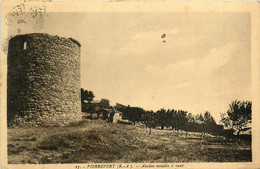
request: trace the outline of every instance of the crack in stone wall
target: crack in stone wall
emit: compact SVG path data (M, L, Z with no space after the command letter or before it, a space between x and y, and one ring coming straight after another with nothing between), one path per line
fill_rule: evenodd
M18 125L46 126L67 125L72 122L80 121L82 118L81 114L80 89L80 44L75 40L70 38L68 39L50 35L37 33L37 34L18 35L9 40L8 59L7 96L7 112L8 124L9 126Z

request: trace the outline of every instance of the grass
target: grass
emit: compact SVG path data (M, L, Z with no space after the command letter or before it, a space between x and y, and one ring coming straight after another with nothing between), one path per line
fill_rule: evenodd
M187 139L184 134L178 137L172 131L152 129L152 135L149 135L149 130L145 128L138 126L119 124L109 124L99 120L90 121L86 121L66 127L32 128L8 128L8 160L10 164L18 164L29 163L33 164L60 163L85 163L92 162L96 163L117 162L229 162L252 161L251 151L251 143L243 141L230 142L220 138L211 138L199 139L196 135L197 133L189 134Z

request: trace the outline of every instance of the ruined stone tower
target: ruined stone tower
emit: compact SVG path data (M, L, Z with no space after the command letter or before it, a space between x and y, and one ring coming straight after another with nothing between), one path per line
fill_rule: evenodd
M7 112L8 124L9 126L16 125L49 126L64 125L81 120L80 83L80 44L75 40L70 38L68 39L50 35L37 33L38 34L29 34L16 36L9 41L8 58L7 96Z

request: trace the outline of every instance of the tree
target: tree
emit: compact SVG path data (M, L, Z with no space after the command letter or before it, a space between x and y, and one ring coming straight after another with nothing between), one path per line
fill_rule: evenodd
M172 128L173 131L175 129L177 132L179 130L180 122L179 115L177 110L172 109L170 112L171 116L170 117L170 125Z
M195 123L195 119L193 115L191 114L193 113L188 113L186 117L186 123L185 127L186 133L186 137L187 137L189 130L190 132L195 130L194 129L194 128L196 124Z
M166 112L166 116L165 119L166 117L165 121L166 127L170 127L171 126L172 128L172 122L173 118L172 114L173 116L172 110L168 109Z
M156 114L152 111L145 111L142 115L142 124L143 122L146 126L147 127L149 128L149 136L151 133L151 129L156 127L155 118L156 120Z
M170 112L171 114L170 121L171 119L170 126L172 126L172 129L175 129L177 132L177 137L179 134L179 130L183 130L187 131L187 129L188 125L187 127L188 120L187 115L187 111L179 110L171 110Z
M205 124L216 124L216 123L213 117L210 113L211 112L206 111L204 114L204 115L203 119Z
M158 120L157 118L158 122L158 126L159 124L161 126L161 130L163 130L166 125L167 121L166 122L167 117L166 110L162 108L163 109L161 109L156 112L158 116Z
M238 130L237 135L239 135L243 128L249 121L252 117L252 112L251 108L252 106L252 102L250 101L242 101L234 100L236 101L232 101L230 105L229 103L229 108L227 112L226 113L221 115L221 121L226 127L230 127L232 129L236 129Z
M141 116L145 113L144 109L143 109L139 107L131 107L129 104L128 106L122 107L121 106L118 110L122 112L124 117L125 118L126 118L130 121L132 121L135 126L136 121L137 122L142 122L143 117Z
M102 114L102 119L105 119L103 120L107 119L108 115L107 109L110 109L111 108L110 103L111 102L107 99L102 98L100 101L99 106L98 104L99 110L96 112L99 119L100 115L101 112Z
M194 123L195 121L195 119L193 115L191 114L193 113L188 113L187 116L189 124L190 123Z
M200 114L197 114L194 119L195 119L195 124L196 122L195 126L195 130L196 132L200 132L201 133L201 137L203 137L204 134L205 136L205 126L206 128L204 121L205 123L204 115Z
M179 133L179 129L182 130L188 131L187 130L187 126L188 120L187 115L187 111L179 110L177 112L177 131L178 129L177 137ZM186 131L186 135L187 137L187 133Z
M95 97L93 92L91 91L85 90L81 88L81 101L82 103L86 100L89 104L92 100L93 102L94 97Z
M229 118L228 119L227 113L219 113L221 114L221 118L220 123L222 123L225 127L229 129L233 129L233 124Z
M110 101L107 99L102 98L100 102L101 108L110 108Z
M90 102L93 101L94 97L95 97L92 91L84 90L82 87L81 90L81 106L82 112L90 112L92 117L93 109L94 109L92 105L91 106ZM87 103L83 102L86 101L87 101Z
M208 133L212 134L213 132L214 134L216 127L217 129L217 125L214 118L213 117L210 113L211 112L206 111L204 114L203 118L204 122L205 123L201 126L203 127L202 129L204 133L204 137L205 136L205 132Z
M94 98L95 97L92 91L87 91L86 89L87 94L86 95L86 99L90 104L91 100L92 102Z
M194 118L194 119L196 123L200 124L204 123L204 118L202 114L197 114Z

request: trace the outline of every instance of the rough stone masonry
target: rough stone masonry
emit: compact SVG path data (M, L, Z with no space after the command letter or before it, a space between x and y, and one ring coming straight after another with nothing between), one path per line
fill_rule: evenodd
M80 44L75 40L70 38L68 39L55 36L51 36L47 34L36 33L34 34L18 35L9 40L8 59L7 94L7 114L8 126L28 126L62 126L70 124L72 122L76 122L82 119L81 113L80 90Z

